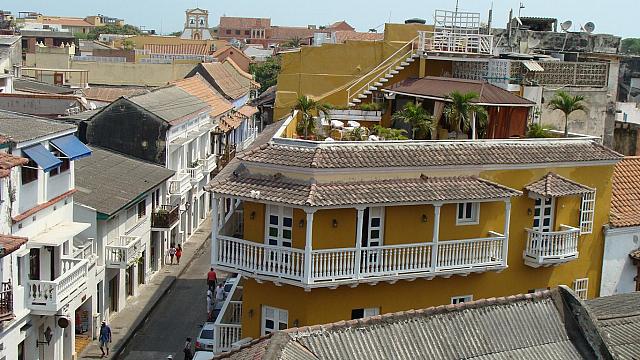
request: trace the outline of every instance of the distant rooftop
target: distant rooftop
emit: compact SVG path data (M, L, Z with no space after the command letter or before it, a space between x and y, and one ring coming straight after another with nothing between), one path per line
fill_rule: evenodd
M0 110L0 143L15 142L24 142L37 139L58 133L67 133L71 130L76 130L76 125L66 124L34 116L16 113L4 110Z

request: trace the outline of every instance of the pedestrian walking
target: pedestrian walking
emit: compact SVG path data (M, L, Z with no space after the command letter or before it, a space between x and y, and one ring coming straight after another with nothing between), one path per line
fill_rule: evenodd
M104 348L106 348L106 354L108 357L109 353L109 345L112 341L112 336L110 327L107 325L105 321L103 321L101 325L101 327L99 335L99 346L102 353L102 357L106 356L105 355L105 351Z
M210 270L207 274L207 280L208 288L213 291L213 290L215 287L217 280L217 275L212 266Z
M180 259L182 255L182 248L180 244L178 244L177 247L175 254L177 261L178 266L180 263Z
M170 262L171 266L173 264L174 258L176 254L176 250L177 251L174 244L171 244L171 246L169 250Z
M183 351L184 353L184 360L192 360L193 358L193 354L191 348L191 338L187 336Z
M216 287L215 292L215 298L216 302L223 301L224 299L224 288L222 284L220 284Z
M213 310L213 294L211 290L209 288L207 291L207 310L208 318L211 317L211 314Z

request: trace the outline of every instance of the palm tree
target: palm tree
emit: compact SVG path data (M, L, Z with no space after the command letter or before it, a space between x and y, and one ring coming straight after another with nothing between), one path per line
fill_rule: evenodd
M282 44L282 47L285 48L297 48L301 47L302 43L302 39L299 37L297 36L290 39L286 42Z
M578 110L586 111L587 109L586 103L584 101L584 96L578 95L573 96L564 91L558 91L553 98L549 101L548 107L553 110L561 110L564 114L565 118L564 137L568 137L568 116L575 111Z
M436 125L433 121L432 116L419 104L417 105L409 101L404 107L404 109L393 114L392 119L394 123L401 121L410 124L412 131L412 139L427 139L431 134L435 132Z
M461 93L457 91L453 91L446 97L452 101L445 107L444 115L452 131L462 132L463 131L467 132L471 127L471 122L475 114L478 133L484 133L488 120L488 115L486 109L483 107L472 103L473 100L479 97L476 93L472 92L466 93Z
M407 137L404 135L408 132L406 130L402 129L386 128L380 125L374 125L373 130L377 136L384 140L407 140Z
M298 123L297 128L298 135L303 135L305 139L311 134L315 133L315 124L312 112L320 113L321 112L328 113L330 106L326 104L319 103L305 95L299 96L293 109L301 112L302 120Z

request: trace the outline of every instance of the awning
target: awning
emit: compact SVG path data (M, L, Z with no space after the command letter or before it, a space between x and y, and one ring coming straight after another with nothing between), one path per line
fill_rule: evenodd
M23 150L24 153L35 162L46 172L47 172L61 165L62 161L56 157L48 150L41 144L38 144L24 149Z
M67 135L62 137L51 140L51 143L63 153L71 160L76 160L81 158L86 157L91 155L91 151L89 148L73 135Z
M544 68L537 62L533 60L526 60L521 63L527 68L527 70L534 72L543 72L544 70Z
M61 246L65 241L74 239L72 238L90 227L90 223L67 222L63 222L48 228L34 236L30 237L27 243L27 248L32 248L44 246Z

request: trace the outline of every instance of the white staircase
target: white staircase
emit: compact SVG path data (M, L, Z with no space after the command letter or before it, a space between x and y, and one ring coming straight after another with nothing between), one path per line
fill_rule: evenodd
M417 37L408 42L370 71L351 84L346 90L347 96L347 102L348 106L353 107L360 103L375 91L381 88L403 70L416 60L420 56L418 50L417 44L418 37Z

